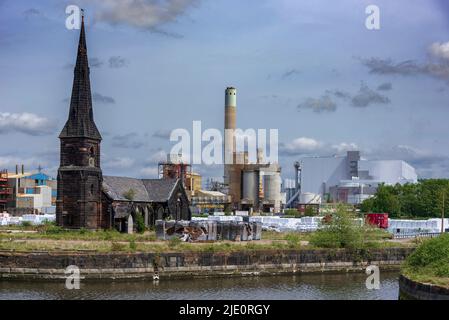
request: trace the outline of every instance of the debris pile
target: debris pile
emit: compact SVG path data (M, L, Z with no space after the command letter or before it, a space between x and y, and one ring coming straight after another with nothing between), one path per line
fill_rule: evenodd
M262 224L257 222L227 221L210 221L206 220L198 221L168 221L158 220L156 223L156 233L157 239L166 240L174 238L178 238L183 241L187 242L208 241L224 240L239 241L245 241L260 240L261 238Z

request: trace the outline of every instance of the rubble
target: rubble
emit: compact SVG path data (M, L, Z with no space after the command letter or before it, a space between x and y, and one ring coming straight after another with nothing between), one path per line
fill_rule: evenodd
M158 220L156 223L156 235L157 239L165 240L169 240L173 238L178 238L186 242L211 241L223 240L240 241L246 241L261 240L262 223L256 222L230 221L197 220L190 221L168 221Z

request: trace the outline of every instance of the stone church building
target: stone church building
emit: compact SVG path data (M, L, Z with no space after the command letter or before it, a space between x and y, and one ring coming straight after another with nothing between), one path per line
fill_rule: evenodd
M124 232L132 232L135 227L135 219L141 214L147 226L154 225L155 220L170 218L180 220L191 220L188 196L180 179L139 179L103 176L100 164L100 150L102 138L100 133L95 124L93 114L85 30L83 16L81 26L68 119L59 136L60 142L60 164L57 177L57 198L56 221L59 226L66 228L106 229L115 228Z

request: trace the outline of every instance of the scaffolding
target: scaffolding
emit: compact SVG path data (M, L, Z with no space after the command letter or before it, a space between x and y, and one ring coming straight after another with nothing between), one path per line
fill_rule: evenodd
M0 211L5 211L7 207L7 203L10 195L11 195L11 189L8 184L8 171L5 169L0 171Z

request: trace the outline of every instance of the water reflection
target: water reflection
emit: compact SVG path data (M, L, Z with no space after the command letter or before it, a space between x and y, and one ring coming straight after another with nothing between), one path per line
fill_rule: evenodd
M150 300L159 299L193 299L198 300L219 299L223 300L232 299L240 300L261 299L273 299L300 300L307 299L316 300L321 299L330 300L339 299L398 300L398 273L381 273L381 290L368 290L365 286L366 275L362 273L349 273L347 274L309 274L290 276L221 278L178 280L162 280L155 284L152 280L139 281L93 282L82 282L80 290L65 290L64 282L20 281L8 281L0 280L0 299L129 299L133 300L146 299Z

